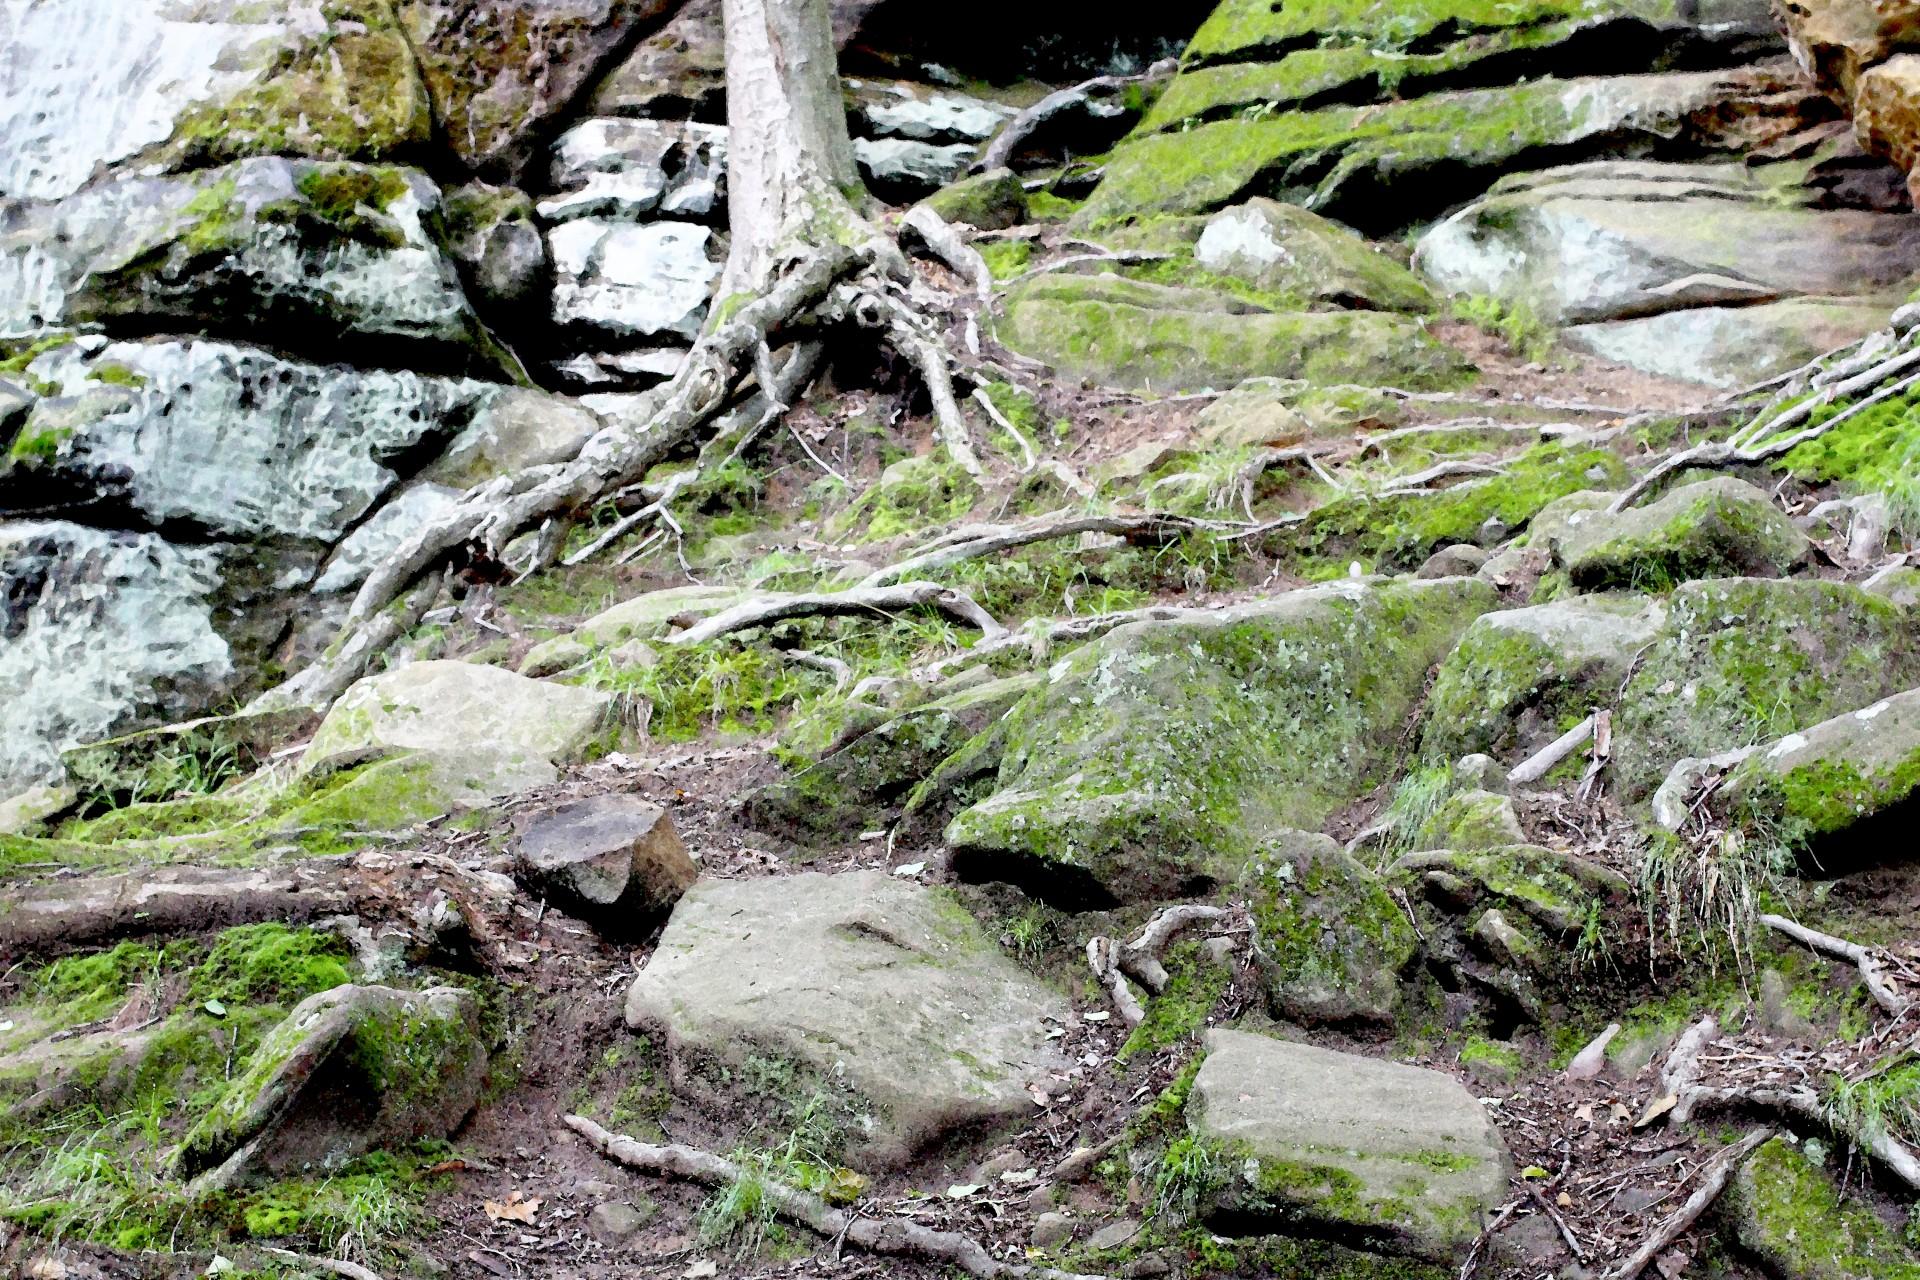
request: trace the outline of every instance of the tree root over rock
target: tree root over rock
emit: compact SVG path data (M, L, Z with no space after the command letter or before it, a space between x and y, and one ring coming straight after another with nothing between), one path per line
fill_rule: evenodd
M1635 1280L1656 1258L1684 1234L1720 1196L1743 1162L1774 1135L1772 1128L1759 1128L1719 1153L1704 1167L1700 1185L1682 1206L1664 1222L1633 1254L1606 1273L1606 1280Z
M1197 904L1184 904L1167 908L1156 915L1132 941L1122 946L1103 936L1090 939L1086 950L1090 968L1129 1027L1138 1027L1144 1020L1146 1012L1125 981L1129 976L1154 995L1163 993L1171 979L1157 957L1179 932L1196 923L1226 920L1234 914L1229 909Z
M827 1238L837 1240L874 1254L914 1258L954 1267L979 1280L1100 1280L1106 1279L1043 1267L998 1261L973 1238L908 1222L862 1217L833 1207L821 1198L780 1182L764 1180L765 1195L779 1214ZM729 1185L744 1173L740 1165L717 1155L680 1144L650 1144L611 1132L591 1120L570 1113L562 1121L611 1161L655 1176L674 1177L716 1188Z

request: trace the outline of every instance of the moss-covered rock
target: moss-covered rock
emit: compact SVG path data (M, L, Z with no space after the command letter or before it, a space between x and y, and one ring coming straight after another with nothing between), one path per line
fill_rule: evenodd
M1776 1138L1763 1145L1739 1168L1721 1208L1741 1249L1755 1257L1769 1272L1802 1280L1920 1280L1920 1258L1904 1244L1899 1233L1862 1201L1843 1201L1831 1174L1817 1162L1809 1148Z
M952 754L1003 716L1012 705L1044 680L1040 674L1031 672L971 687L888 717L814 764L788 778L761 788L748 798L744 814L759 828L791 835L811 843L835 843L883 822L889 808L900 801Z
M1270 838L1250 864L1242 883L1248 898L1255 931L1255 953L1275 1016L1300 1023L1391 1022L1401 999L1401 976L1416 955L1419 941L1407 916L1377 877L1322 834L1292 831Z
M1339 497L1315 509L1303 522L1273 534L1268 545L1277 554L1292 556L1303 572L1324 577L1323 569L1342 574L1353 559L1381 570L1413 570L1442 545L1493 541L1524 527L1550 504L1598 483L1625 482L1625 467L1613 452L1555 441L1539 444L1507 461L1501 474L1467 481L1436 492L1375 496L1361 492Z
M1423 714L1421 755L1438 764L1472 753L1487 753L1516 764L1600 706L1610 704L1635 654L1656 637L1666 614L1664 604L1641 597L1600 595L1487 614L1476 620L1443 664Z
M968 177L943 188L922 202L948 223L969 225L981 231L1006 229L1028 220L1028 204L1025 189L1019 177L1010 170L1002 168Z
M1194 1134L1217 1151L1225 1175L1210 1196L1209 1221L1219 1230L1333 1234L1350 1245L1458 1264L1480 1235L1483 1219L1507 1195L1510 1158L1485 1109L1458 1081L1439 1072L1234 1031L1214 1030L1207 1035L1207 1053L1188 1095L1188 1120Z
M1806 555L1810 541L1770 500L1766 493L1739 479L1721 476L1685 485L1644 506L1588 520L1563 543L1567 571L1575 584L1585 590L1617 589L1656 590L1701 577L1782 577Z
M1673 593L1663 633L1646 652L1623 689L1613 723L1615 767L1623 794L1635 800L1649 794L1678 759L1711 755L1800 730L1920 685L1920 636L1915 635L1909 612L1857 587L1832 582L1723 579L1684 584Z
M370 1151L448 1135L477 1101L489 1055L480 1037L478 1002L470 992L449 986L412 994L386 987L346 985L307 998L265 1039L228 1093L188 1134L175 1161L183 1177L211 1172L215 1185L234 1186L277 1175L338 1167Z
M1911 689L1796 732L1762 748L1736 767L1721 790L1727 804L1758 829L1789 841L1798 851L1815 853L1822 868L1837 874L1852 860L1869 861L1889 842L1898 841L1915 792L1920 790L1920 691Z
M1344 583L1290 593L1255 604L1124 626L1066 657L1009 715L998 792L957 816L945 832L963 878L1011 879L1055 900L1089 904L1180 895L1236 878L1261 837L1276 826L1313 829L1335 809L1377 782L1396 732L1423 692L1427 670L1495 597L1492 587L1469 579L1432 582Z
M1431 389L1455 388L1471 379L1463 358L1433 340L1418 323L1404 317L1373 312L1343 313L1270 312L1227 294L1151 284L1108 274L1078 275L1052 273L1018 286L1007 296L998 334L1014 350L1104 385L1182 391L1231 386L1256 375L1300 379L1320 383L1357 383Z
M828 536L859 541L879 541L910 533L917 534L928 527L948 523L966 514L981 497L978 484L943 454L931 453L895 461L847 508L833 516L825 525Z
M1476 850L1522 844L1524 837L1512 799L1508 795L1470 788L1450 795L1413 836L1414 846L1420 849Z
M1238 279L1265 293L1300 299L1306 305L1415 313L1431 312L1435 305L1431 291L1411 270L1340 225L1297 206L1257 198L1218 214L1208 221L1193 248L1194 258L1203 267L1220 275Z

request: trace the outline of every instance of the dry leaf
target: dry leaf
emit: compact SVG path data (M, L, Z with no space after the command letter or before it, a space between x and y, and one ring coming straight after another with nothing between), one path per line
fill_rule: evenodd
M467 1168L466 1161L456 1158L442 1161L430 1166L423 1172L427 1175L436 1175L454 1172L463 1171Z
M686 1280L710 1280L718 1275L718 1266L713 1260L706 1258L699 1258L692 1261L687 1269L683 1274Z
M1592 1123L1594 1114L1592 1103L1586 1103L1577 1108L1574 1114L1575 1119L1588 1124Z
M1563 1208L1571 1208L1575 1202L1567 1192L1563 1191L1556 1196L1556 1203Z
M1677 1103L1677 1096L1670 1093L1656 1099L1650 1103L1633 1126L1637 1129L1646 1127L1673 1110Z
M1616 1101L1611 1104L1610 1113L1613 1123L1618 1124L1630 1123L1633 1114L1623 1103Z
M510 1194L505 1202L483 1201L483 1209L489 1220L497 1222L506 1221L532 1224L543 1202L540 1198L524 1199L518 1191Z

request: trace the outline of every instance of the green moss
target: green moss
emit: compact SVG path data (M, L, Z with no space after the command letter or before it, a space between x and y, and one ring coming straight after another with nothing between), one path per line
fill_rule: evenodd
M826 530L829 537L862 541L880 541L952 523L970 511L981 495L978 485L942 452L904 459L887 467L877 482L867 488L854 503L828 521Z
M1803 555L1808 541L1760 490L1723 477L1677 488L1653 504L1611 517L1588 537L1577 540L1568 552L1567 570L1574 585L1586 591L1617 589L1666 591L1681 582L1718 577L1772 577L1785 575Z
M350 982L351 949L339 935L270 924L239 926L221 934L204 962L194 972L186 998L189 1003L203 1004L212 999L229 1005L254 1004L292 1005L309 996Z
M15 438L8 449L7 458L10 462L30 465L51 462L57 458L62 444L74 434L70 427L53 427L37 431L23 431Z
M1920 1260L1904 1246L1897 1232L1882 1221L1864 1203L1843 1201L1831 1177L1810 1158L1807 1143L1798 1148L1778 1138L1760 1147L1741 1168L1731 1195L1738 1242L1776 1272L1812 1280L1915 1280L1920 1277Z
M987 241L976 246L994 279L998 281L1011 280L1026 271L1032 259L1033 244L1030 239Z
M1517 1076L1524 1066L1524 1061L1518 1051L1510 1043L1492 1040L1477 1035L1469 1038L1459 1053L1459 1063L1468 1067L1479 1065L1490 1067L1510 1077Z
M1624 795L1633 799L1657 787L1674 761L1765 741L1861 707L1920 683L1920 643L1901 608L1847 584L1815 581L1724 580L1689 583L1673 593L1670 618L1660 640L1648 649L1624 689L1614 721L1616 766Z
M1214 960L1198 942L1183 942L1170 949L1165 960L1169 981L1164 991L1147 1002L1145 1019L1132 1031L1115 1058L1121 1065L1139 1054L1154 1052L1186 1039L1205 1028L1214 1006L1232 982L1231 968Z
M31 364L41 356L71 344L75 335L68 333L55 333L30 340L0 340L0 377L18 377L24 374Z
M1348 560L1357 559L1380 570L1412 570L1443 545L1480 540L1484 524L1492 518L1511 531L1523 528L1547 503L1597 484L1625 484L1627 472L1619 458L1611 452L1551 442L1537 445L1507 463L1503 474L1483 480L1469 481L1435 493L1374 498L1365 494L1339 499L1322 507L1297 526L1273 534L1268 546L1277 554L1292 554L1304 570L1325 563L1344 575ZM1596 469L1606 477L1598 482L1589 473Z
M1837 482L1857 492L1878 492L1888 499L1898 530L1910 538L1920 537L1920 393L1910 392L1869 407L1823 435L1798 445L1781 460L1782 467L1804 480ZM1821 424L1851 407L1848 401L1815 408L1810 423Z

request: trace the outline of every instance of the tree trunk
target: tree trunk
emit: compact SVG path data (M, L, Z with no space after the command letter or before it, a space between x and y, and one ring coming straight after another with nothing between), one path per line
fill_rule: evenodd
M728 125L728 191L731 250L720 285L721 312L730 297L764 290L778 263L828 242L847 243L850 232L861 241L874 235L859 208L867 202L848 132L827 0L724 0Z

